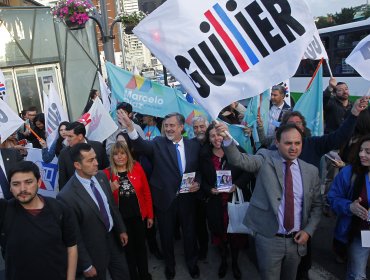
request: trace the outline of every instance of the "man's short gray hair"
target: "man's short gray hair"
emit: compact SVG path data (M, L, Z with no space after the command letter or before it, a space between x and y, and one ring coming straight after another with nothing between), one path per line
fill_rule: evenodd
M180 125L184 125L185 123L185 119L183 115L179 113L175 112L173 113L167 114L164 118L164 120L168 119L172 117L176 117L177 120Z
M207 127L209 126L209 122L208 122L207 118L203 117L205 116L199 115L201 116L197 116L192 119L192 126L194 126L194 123L197 122L204 122Z

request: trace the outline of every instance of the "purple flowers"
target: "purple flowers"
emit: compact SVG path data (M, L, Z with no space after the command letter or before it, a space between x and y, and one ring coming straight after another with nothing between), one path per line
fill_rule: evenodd
M89 14L92 9L92 5L88 1L78 0L62 0L57 2L55 6L51 8L51 11L54 17L54 18L58 18L66 21L68 20L74 23L81 25L85 23L89 20Z

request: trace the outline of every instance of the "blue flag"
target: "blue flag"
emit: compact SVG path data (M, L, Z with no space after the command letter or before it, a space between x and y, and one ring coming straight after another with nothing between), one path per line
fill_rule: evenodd
M113 99L118 103L123 101L131 104L135 112L161 117L173 112L179 112L177 101L176 90L172 88L161 85L122 69L106 61L106 67L111 88ZM117 103L113 106L116 107Z
M116 66L108 62L106 64L108 76L111 85L112 99L112 116L115 120L115 108L118 103L123 101L129 103L133 106L133 111L143 114L151 115L159 117L163 117L170 113L177 112L181 114L185 117L185 126L184 128L189 138L194 137L192 126L192 119L197 116L202 115L206 117L210 122L210 118L207 112L199 105L194 103L190 103L181 91L156 83L137 75L135 75Z
M316 73L316 75L313 79L311 84L307 91L303 94L295 105L294 111L298 111L302 113L306 120L307 126L310 129L313 136L319 136L323 135L324 130L323 119L323 90L322 79L323 75L322 64L319 69Z
M243 123L249 127L252 128L252 132L253 138L257 147L259 147L259 139L257 131L257 120L258 112L260 112L260 115L265 131L267 130L269 114L269 112L270 88L259 95L255 96L250 99L247 109L244 115ZM249 145L247 149L248 154L252 148L250 145L250 139L249 143L245 143L245 145Z
M239 125L229 124L225 123L228 125L229 131L232 136L247 153L248 154L253 154L253 149L251 143L251 141L249 137L245 135L245 133L243 129L243 126Z

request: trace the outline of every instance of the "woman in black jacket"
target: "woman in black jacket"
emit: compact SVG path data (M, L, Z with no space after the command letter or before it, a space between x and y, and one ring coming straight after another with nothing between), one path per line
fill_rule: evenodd
M212 243L218 246L220 251L221 261L218 272L219 278L225 277L227 270L227 251L228 245L230 246L232 261L232 270L235 279L241 279L241 272L238 263L239 250L246 245L248 240L246 234L227 234L228 219L227 204L232 199L232 194L238 186L243 192L244 199L249 200L252 191L247 187L254 183L254 178L253 174L243 171L228 164L227 159L221 146L223 137L218 134L212 123L206 131L206 142L201 151L200 161L202 177L202 183L201 187L204 193L208 196L207 207L207 213L208 225L212 235ZM229 192L219 192L217 189L217 177L216 170L231 170L233 186Z

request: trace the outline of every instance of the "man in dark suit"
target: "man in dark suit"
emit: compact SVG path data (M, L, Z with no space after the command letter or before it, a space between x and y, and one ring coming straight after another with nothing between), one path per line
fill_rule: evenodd
M58 158L59 180L58 179L59 186L59 190L61 190L67 182L73 175L75 171L75 167L70 154L70 148L79 143L86 143L90 144L93 148L97 156L98 166L99 170L103 170L105 168L109 166L109 162L103 146L100 142L87 140L85 137L86 133L85 127L82 123L78 122L72 122L66 128L68 147L65 147L60 153Z
M10 187L7 175L10 169L18 162L22 161L23 159L19 152L17 150L8 148L1 148L0 151L0 183L1 189L0 198L4 198L8 200L12 198L13 197L10 191Z
M198 242L199 252L198 256L199 260L203 260L207 258L208 249L209 237L207 225L206 203L207 197L205 193L203 192L201 188L197 195L196 206L196 233ZM193 141L198 141L201 146L205 145L206 136L206 132L209 125L208 121L206 117L202 116L197 116L192 119L192 124L194 135Z
M93 279L105 280L107 270L109 270L112 280L116 280L129 279L129 277L125 255L122 246L126 245L128 240L125 227L117 207L114 202L109 182L104 173L98 171L98 163L96 158L96 154L92 146L86 143L78 143L71 148L70 154L76 171L59 194L56 197L70 207L76 218L78 226L79 237L78 242L78 271L83 273L85 278L96 277Z
M244 222L255 234L255 241L258 265L262 279L273 280L281 279L288 280L295 280L300 259L307 253L306 245L308 240L313 234L321 218L322 202L320 191L320 183L318 175L318 169L314 166L298 159L301 152L303 139L302 132L295 124L287 124L279 127L276 133L276 145L279 150L268 150L262 149L255 155L241 154L225 133L224 142L224 150L230 164L250 172L257 172L256 184ZM217 128L220 134L227 131L226 124L217 124Z
M179 193L181 183L183 174L198 171L198 160L200 147L199 143L182 137L185 119L181 114L173 113L165 116L163 123L166 137L158 136L149 142L140 137L134 128L131 121L127 115L122 109L117 112L118 119L122 126L127 128L128 134L137 153L141 153L147 156L152 160L153 170L150 180L153 202L156 212L162 247L166 264L165 275L167 279L173 279L175 276L174 235L175 222L178 215L183 234L185 257L191 278L199 278L199 268L197 265L197 249L195 231L195 205L196 193L199 189L199 179L196 175L194 182L191 186L188 193Z

